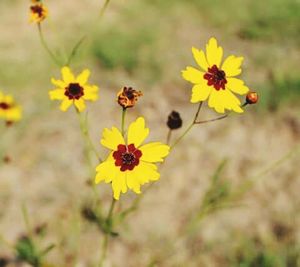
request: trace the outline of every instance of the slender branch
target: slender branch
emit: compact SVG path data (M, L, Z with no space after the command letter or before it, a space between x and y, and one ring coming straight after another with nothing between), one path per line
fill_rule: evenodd
M109 211L107 217L105 221L107 225L107 227L106 232L104 236L103 241L101 248L101 256L99 264L99 267L102 267L104 262L106 258L107 251L109 239L109 236L111 232L113 225L112 216L113 218L113 212L116 202L116 201L113 197L112 200Z
M101 18L104 14L105 11L107 7L110 2L110 0L105 0L105 2L101 9L99 14L99 18Z
M192 122L184 132L171 146L171 150L180 142L191 129L195 124L198 118L203 102L201 101L198 106L198 108L195 115L193 120Z
M77 53L77 51L78 51L80 47L83 43L87 37L87 34L86 34L80 38L78 42L74 45L73 49L72 49L70 54L65 65L68 66L70 65L72 60Z
M49 47L44 37L41 25L40 23L36 24L38 25L38 30L41 43L44 48L50 57L57 66L61 67L61 63L60 62L56 57Z
M169 129L166 140L166 144L169 145L171 139L172 133L172 129Z
M224 115L223 116L212 119L200 121L196 121L193 123L198 124L202 124L211 122L219 120L221 120L228 117L230 115L228 114Z

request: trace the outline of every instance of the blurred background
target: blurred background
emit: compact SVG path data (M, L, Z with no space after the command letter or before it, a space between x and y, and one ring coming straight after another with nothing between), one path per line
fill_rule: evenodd
M140 115L144 116L151 130L149 140L165 140L168 131L166 124L168 114L173 110L180 111L186 128L192 119L197 107L190 103L191 85L182 79L180 72L188 65L195 65L191 51L192 46L203 49L208 39L213 36L217 38L226 56L232 54L245 56L242 77L251 89L259 92L260 100L257 105L247 107L244 115L234 115L222 121L196 126L171 154L163 167L160 181L153 185L140 202L139 209L128 216L126 223L116 229L120 234L110 242L107 266L137 267L152 266L187 266L300 267L300 197L299 145L300 135L300 70L300 0L237 1L177 0L112 0L102 18L97 19L103 2L95 0L43 1L49 7L49 18L41 24L49 46L62 58L66 58L74 45L83 35L88 34L71 65L76 74L86 67L92 70L91 81L100 87L100 101L88 105L90 135L100 153L106 153L99 143L103 128L120 124L121 111L116 101L116 93L124 86L130 86L143 91L144 95L128 114L128 123ZM0 155L4 159L0 164L0 258L12 258L15 254L14 244L27 232L22 213L22 205L27 207L29 224L33 227L46 224L45 232L38 242L44 247L51 242L56 247L45 257L50 266L95 266L99 259L102 235L96 227L81 217L81 208L92 198L92 189L86 184L91 175L84 154L84 143L79 128L78 118L71 108L66 114L58 109L59 103L49 101L48 91L53 88L50 82L51 77L60 78L60 70L51 61L41 46L36 25L28 23L29 0L0 0L0 89L6 93L12 93L23 108L23 121L9 128L1 127ZM111 197L111 186L100 183L97 193L105 201L101 207L106 213ZM116 211L129 207L136 197L132 192L122 196ZM199 116L203 119L213 118L218 115L205 106ZM203 203L210 203L211 210L203 215ZM181 133L182 129L174 132L174 138ZM182 231L192 221L188 231Z

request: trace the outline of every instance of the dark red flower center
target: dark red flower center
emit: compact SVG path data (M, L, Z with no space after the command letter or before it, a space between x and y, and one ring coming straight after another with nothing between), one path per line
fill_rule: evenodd
M142 152L133 145L135 144L131 144L127 146L122 144L121 144L119 145L118 145L117 149L118 150L113 152L113 156L115 160L115 166L120 166L120 170L123 171L129 170L133 170L135 166L138 166L140 159L142 155Z
M214 65L210 68L208 68L208 70L204 75L204 79L208 80L207 84L210 86L214 86L214 87L216 90L225 89L225 84L227 83L226 76L225 72L217 67L218 66Z
M70 100L77 99L77 100L84 95L84 91L83 87L82 87L77 83L70 83L68 87L65 88L65 94Z
M41 5L33 5L35 6L31 6L30 8L33 13L38 14L39 17L42 17L43 15L43 9Z
M10 108L10 105L4 102L0 102L0 109L6 110Z

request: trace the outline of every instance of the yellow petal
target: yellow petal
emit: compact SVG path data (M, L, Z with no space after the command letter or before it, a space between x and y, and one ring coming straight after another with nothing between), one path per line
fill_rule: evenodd
M77 100L76 98L74 101L74 103L78 111L81 112L85 109L86 106L84 101L81 97L80 99Z
M122 190L122 193L126 193L127 192L126 177L126 172L117 171L115 178L112 181L112 186L114 197L117 200L119 200L120 194Z
M116 175L117 171L119 171L117 167L115 165L114 161L112 161L106 160L97 166L96 171L97 173L95 179L95 183L97 184L101 182L101 181L105 181L107 183L111 182L114 178Z
M185 71L184 69L182 72L182 75L184 79L191 82L192 83L197 84L203 81L204 72L200 72L202 71L196 69L192 67L187 67Z
M4 95L3 94L0 90L0 100L2 103L3 100Z
M67 84L64 82L60 80L57 80L53 78L51 80L52 84L60 88L65 89L66 86L67 88Z
M134 168L135 175L137 178L140 184L142 185L151 181L156 181L159 179L160 175L157 171L157 167L154 164L146 162L141 161L138 166Z
M82 86L84 86L87 82L90 75L90 71L87 69L84 70L77 76L76 81L78 83Z
M121 133L117 128L113 127L112 128L112 129L105 128L103 131L103 136L101 140L101 144L106 147L112 150L117 150L118 145L121 144L125 144L124 138L123 137Z
M249 90L249 89L244 83L242 80L235 78L227 78L227 82L226 87L230 89L233 92L242 95L246 94Z
M134 191L135 193L140 194L141 192L140 188L141 186L140 182L139 181L137 175L136 177L136 173L133 169L133 171L128 171L127 174L126 180L128 188Z
M207 71L209 66L206 59L204 52L201 50L195 49L197 48L192 47L192 52L195 59L197 63L205 72Z
M225 73L227 77L230 77L239 75L241 73L241 69L240 68L243 61L243 57L236 57L232 55L228 57L227 57L222 66L222 69Z
M98 93L98 87L96 86L86 86L88 85L84 86L84 94L83 99L86 100L95 101L99 98L98 97L97 91Z
M218 68L220 66L223 55L223 51L222 47L218 46L217 41L215 38L210 38L210 39L207 45L206 46L206 51L207 61L210 67L214 66L215 64Z
M149 133L149 129L147 128L145 128L145 121L143 117L139 117L135 122L131 123L128 129L128 146L129 144L133 144L136 146L134 147L139 147L141 144L147 137Z
M6 120L9 121L17 121L21 119L21 108L19 107L15 107L10 109L6 112Z
M49 96L51 100L61 100L65 98L65 90L63 89L54 89L56 90L49 91Z
M4 102L10 105L14 103L14 100L12 96L10 95L5 95L3 98L3 102Z
M207 81L203 79L203 81L199 84L193 86L192 90L192 94L191 101L192 103L196 103L201 101L205 101L207 99L211 92L213 88L212 86L208 86L207 83Z
M165 145L159 142L153 142L148 144L147 144L140 147L139 149L141 150L142 154L141 160L143 161L152 162L163 162L163 158L167 156L169 154L170 148L168 145Z
M60 109L63 111L65 111L72 105L73 101L74 100L70 100L67 98L65 98L62 102L60 106Z
M240 100L227 89L224 90L222 89L218 91L217 90L213 90L209 98L209 102L208 103L209 107L214 108L216 112L220 113L224 113L226 108L228 111L232 110L238 113L242 113L243 111L240 106Z
M75 82L75 78L70 68L68 67L63 67L61 70L62 75L63 79L63 81L67 84Z

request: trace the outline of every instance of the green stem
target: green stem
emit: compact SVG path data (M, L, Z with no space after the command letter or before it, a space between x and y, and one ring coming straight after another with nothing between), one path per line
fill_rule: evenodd
M38 25L38 30L41 43L44 48L47 52L50 57L57 66L61 67L61 64L49 47L46 41L45 40L43 33L42 28L40 23L36 24Z
M82 36L77 43L76 43L71 51L70 55L69 56L65 65L68 66L70 65L72 60L76 54L82 44L87 37L87 33L86 35Z
M114 206L115 208L116 201L113 197L112 200L109 211L107 217L105 221L107 225L108 229L106 229L106 232L104 236L101 248L101 256L99 264L99 267L102 267L104 262L105 261L108 247L109 237L110 234L113 226L113 221L112 221Z
M172 133L172 129L169 129L167 136L166 143L168 146L169 144L171 139Z
M124 108L123 108L122 112L121 127L121 131L123 138L125 134L125 122L126 110L128 109Z
M199 113L201 109L203 102L200 102L198 106L198 108L195 115L193 120L192 122L184 132L181 136L179 136L175 142L171 145L171 150L181 141L192 128L195 125L199 115Z
M216 121L221 120L228 117L229 115L230 114L227 114L223 115L223 116L212 119L200 121L196 121L195 124L202 124Z
M105 0L105 2L101 9L99 14L99 18L102 18L103 15L110 1L111 0Z

